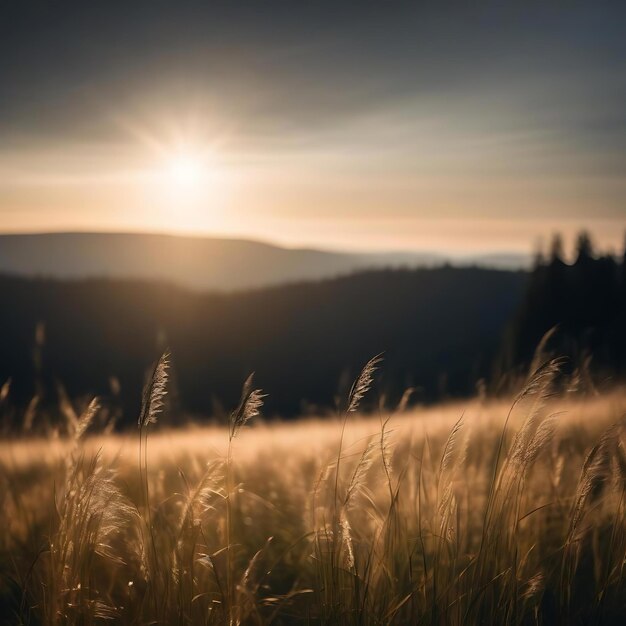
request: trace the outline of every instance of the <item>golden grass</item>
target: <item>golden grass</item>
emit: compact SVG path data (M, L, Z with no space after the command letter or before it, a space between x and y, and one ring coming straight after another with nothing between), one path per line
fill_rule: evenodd
M72 439L4 441L0 444L2 591L0 607L7 623L88 624L111 618L121 623L533 624L621 623L626 610L626 583L622 574L626 557L626 463L620 423L626 412L626 394L621 390L595 397L552 396L554 370L541 370L518 399L458 402L391 415L363 416L350 410L335 420L324 418L288 423L245 422L258 410L261 396L248 385L229 426L168 430L164 414L153 433L142 428L144 457L139 454L139 433L81 438L81 425ZM361 379L348 403L352 410L370 385L371 380ZM145 416L151 416L149 398L144 401Z

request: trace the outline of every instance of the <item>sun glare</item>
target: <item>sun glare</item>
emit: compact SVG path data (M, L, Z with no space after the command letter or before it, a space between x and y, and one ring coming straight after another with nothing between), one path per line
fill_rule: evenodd
M145 180L145 196L149 201L151 213L154 220L159 221L169 230L188 232L216 228L220 217L220 207L223 200L224 186L224 174L210 146L186 145L179 147L163 147L154 166Z
M187 155L181 155L172 159L167 166L167 172L172 183L177 186L186 187L192 187L197 185L202 181L205 168L203 163L197 158Z

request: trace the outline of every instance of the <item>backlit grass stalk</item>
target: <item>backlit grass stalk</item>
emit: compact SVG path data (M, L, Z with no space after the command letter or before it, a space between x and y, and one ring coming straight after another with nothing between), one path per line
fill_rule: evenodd
M227 590L228 618L229 624L238 624L240 620L238 609L234 603L235 592L234 583L232 548L233 531L232 526L232 498L234 490L233 480L232 455L233 441L242 427L246 425L250 420L259 415L265 395L258 389L252 389L253 375L251 373L244 383L239 404L235 410L230 414L228 444L226 467L226 514Z
M155 424L164 406L164 401L167 390L169 359L169 353L165 352L155 364L147 380L143 391L141 411L138 418L139 440L139 469L143 503L143 509L146 515L145 524L148 530L151 556L146 559L147 571L149 577L148 584L153 600L156 612L158 613L159 591L162 595L161 601L163 602L164 596L160 578L159 562L152 519L149 489L148 462L148 429L150 424ZM143 554L146 558L145 549L145 537L144 540ZM151 558L152 567L148 566Z

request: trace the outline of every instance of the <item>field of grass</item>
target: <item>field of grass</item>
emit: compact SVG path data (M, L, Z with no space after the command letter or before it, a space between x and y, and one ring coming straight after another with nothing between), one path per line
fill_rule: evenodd
M0 614L6 624L90 624L110 620L125 624L286 624L623 624L626 613L626 454L621 423L626 411L626 394L620 388L597 397L555 392L556 362L539 367L518 397L500 401L480 399L414 410L363 416L358 411L359 400L370 389L375 361L357 379L343 413L336 418L265 425L257 415L263 397L248 383L228 427L167 429L167 413L160 410L167 384L166 364L162 360L146 390L137 432L118 435L85 434L97 405L68 422L68 437L16 439L0 442Z

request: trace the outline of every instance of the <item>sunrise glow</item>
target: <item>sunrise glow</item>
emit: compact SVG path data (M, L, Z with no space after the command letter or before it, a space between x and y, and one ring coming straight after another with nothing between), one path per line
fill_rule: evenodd
M196 186L202 182L204 171L204 164L198 159L188 155L179 155L172 159L167 165L166 172L172 184L178 186L187 188Z

